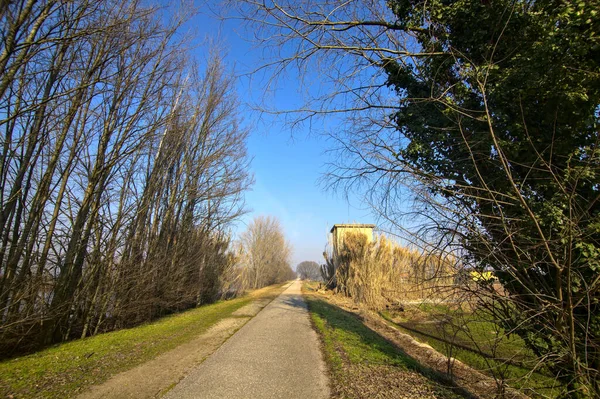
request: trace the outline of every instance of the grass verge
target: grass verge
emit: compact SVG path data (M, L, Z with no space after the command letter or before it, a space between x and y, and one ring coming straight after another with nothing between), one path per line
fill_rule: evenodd
M111 376L134 367L195 338L223 319L231 316L233 312L257 299L274 298L282 292L284 284L280 284L256 291L240 298L215 303L163 318L157 321L133 328L103 334L54 346L33 354L0 362L0 397L17 398L65 398L75 396L86 387L104 382Z
M465 315L458 320L440 325L434 321L453 314L446 309L425 306L419 306L419 317L402 316L385 312L379 313L383 318L400 330L431 346L436 350L446 356L450 355L471 367L495 378L504 379L507 385L520 390L530 395L553 398L559 396L562 388L553 378L545 374L543 369L533 373L529 364L535 364L535 358L526 347L522 339L515 335L508 336L498 335L498 330L492 322L479 319L475 314Z
M312 322L322 341L324 356L330 370L332 394L334 398L393 398L404 397L427 398L459 398L458 390L447 382L442 376L414 360L380 335L366 326L356 316L308 293L306 297Z

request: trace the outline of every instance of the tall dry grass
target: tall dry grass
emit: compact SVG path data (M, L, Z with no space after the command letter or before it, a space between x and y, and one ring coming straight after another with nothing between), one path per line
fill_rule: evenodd
M335 265L336 289L345 295L352 297L355 302L364 304L374 309L382 309L391 304L401 304L413 301L433 300L438 301L453 294L454 286L454 263L452 259L444 258L433 252L429 253L417 251L401 246L381 234L370 243L366 235L358 233L347 233L341 245L329 255L328 263Z

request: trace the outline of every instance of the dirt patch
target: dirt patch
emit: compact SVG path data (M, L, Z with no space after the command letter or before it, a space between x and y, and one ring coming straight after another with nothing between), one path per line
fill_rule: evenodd
M239 309L232 313L232 317L253 317L257 314L267 305L273 300L269 298L259 299Z
M275 298L293 284L293 280L279 285L266 287L250 291L248 294L249 297L254 298L274 299Z
M420 363L442 374L446 374L447 370L448 358L428 345L417 341L411 336L402 332L390 325L380 316L374 312L357 306L351 299L332 294L328 292L318 291L316 295L345 310L358 316L364 324L384 337ZM487 376L457 360L453 360L453 370L454 382L461 388L471 393L477 397L488 399L496 398L498 394L498 388L493 378ZM508 399L524 399L529 397L515 390L508 389L504 397ZM415 396L393 396L396 397L421 397L425 398L430 396L420 394ZM392 396L372 396L386 398Z

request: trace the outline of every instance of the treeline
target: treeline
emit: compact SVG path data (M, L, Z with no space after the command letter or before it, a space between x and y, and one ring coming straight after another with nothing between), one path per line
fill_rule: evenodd
M322 280L321 266L317 262L311 261L303 261L296 266L296 272L299 278L305 280L309 280L318 281Z
M227 280L230 284L230 290L240 291L260 288L270 285L284 282L296 278L296 274L292 269L289 261L292 251L292 247L285 237L283 229L278 219L270 216L257 216L249 223L246 230L240 235L236 252L236 264Z
M17 0L0 5L0 21L3 39L0 45L0 293L0 355L29 350L48 344L133 325L171 312L216 299L220 289L219 280L235 262L229 251L228 224L242 213L241 195L252 181L247 172L246 131L239 126L233 83L216 56L200 68L190 61L177 33L182 20L170 21L159 10L146 7L136 0L79 2Z

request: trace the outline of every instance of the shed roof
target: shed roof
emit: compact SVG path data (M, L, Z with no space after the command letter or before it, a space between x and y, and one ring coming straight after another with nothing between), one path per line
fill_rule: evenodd
M330 231L332 233L337 228L374 228L377 226L374 224L367 224L351 223L349 224L334 224Z

